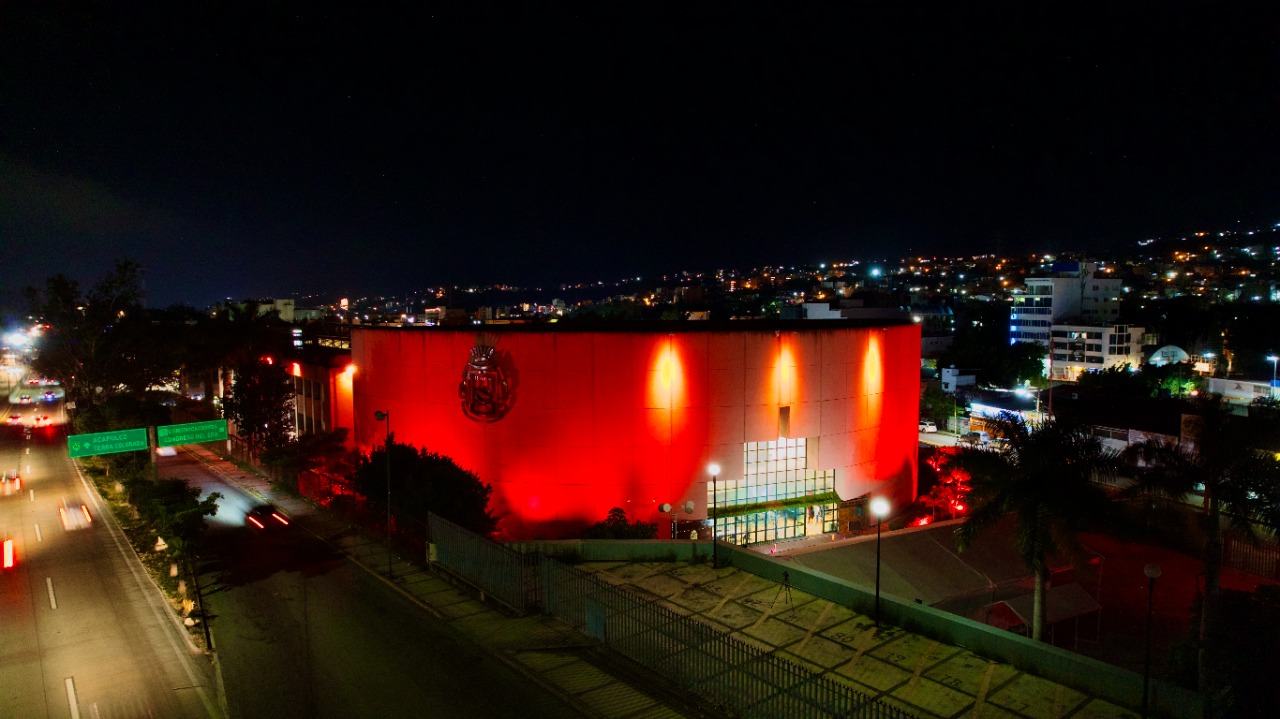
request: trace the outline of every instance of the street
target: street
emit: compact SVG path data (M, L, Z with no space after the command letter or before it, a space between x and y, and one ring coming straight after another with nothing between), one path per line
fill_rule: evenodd
M565 717L579 713L472 643L449 624L406 599L377 576L337 552L322 537L338 530L321 516L288 518L292 524L260 530L245 523L244 512L260 503L224 477L225 469L212 470L180 448L176 455L160 458L160 476L187 479L192 485L223 493L222 509L209 523L208 549L199 569L231 717L463 717L486 716Z
M13 539L15 567L0 570L0 717L219 717L210 663L189 643L118 528L110 520L67 455L65 436L60 426L7 425L0 439L0 467L8 478L0 495L0 540ZM8 414L33 412L29 405L12 405Z

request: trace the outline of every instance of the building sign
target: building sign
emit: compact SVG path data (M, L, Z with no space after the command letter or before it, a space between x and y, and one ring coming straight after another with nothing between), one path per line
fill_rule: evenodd
M513 398L505 373L499 363L499 354L495 346L496 338L482 334L477 337L475 346L471 349L469 359L463 370L458 392L464 414L471 419L479 422L490 423L501 419L510 409Z
M157 426L157 447L163 447L175 446L228 439L227 419L205 421L163 426Z
M74 458L114 453L145 450L149 449L148 434L146 427L133 429L72 435L68 436L68 449L70 458Z

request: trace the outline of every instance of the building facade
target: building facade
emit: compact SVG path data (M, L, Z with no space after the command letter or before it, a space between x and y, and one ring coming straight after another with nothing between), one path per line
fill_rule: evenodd
M717 536L746 544L838 531L838 504L875 494L901 507L915 499L920 331L913 323L820 322L635 323L611 328L552 324L462 328L352 328L354 423L357 445L366 449L381 442L387 429L399 440L449 457L493 487L491 502L505 536L516 538L571 536L621 506L632 520L709 530L713 517ZM375 412L386 412L391 425L375 420Z
M1014 294L1010 314L1010 342L1026 341L1035 342L1047 347L1050 343L1050 334L1052 325L1069 322L1088 324L1107 324L1116 322L1119 315L1119 301L1123 281L1100 274L1096 263L1071 263L1056 263L1045 276L1027 278L1021 291Z
M1103 370L1126 364L1134 368L1140 368L1143 363L1143 338L1144 328L1127 325L1081 324L1054 324L1051 329L1052 337L1048 367L1048 378L1075 382L1083 372Z

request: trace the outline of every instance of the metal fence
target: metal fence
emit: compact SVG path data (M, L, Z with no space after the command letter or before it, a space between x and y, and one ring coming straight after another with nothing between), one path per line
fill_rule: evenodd
M527 611L537 609L560 620L717 707L747 718L838 717L852 719L913 719L910 714L738 639L717 629L540 554L522 555L432 515L429 522L438 563L511 606Z
M486 539L434 514L428 516L428 533L434 548L434 561L520 614L536 611L539 606L537 572L538 566L545 558L540 555L525 555Z
M1280 579L1280 547L1272 542L1260 541L1255 544L1227 534L1224 544L1223 565L1258 576L1273 579Z

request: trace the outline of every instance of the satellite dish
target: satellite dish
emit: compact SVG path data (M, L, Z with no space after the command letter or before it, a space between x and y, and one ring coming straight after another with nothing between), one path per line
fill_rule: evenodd
M694 500L688 500L683 504L683 509L686 514L692 514L694 511Z
M668 503L664 503L659 506L660 512L665 513L669 513L672 509L672 505Z

